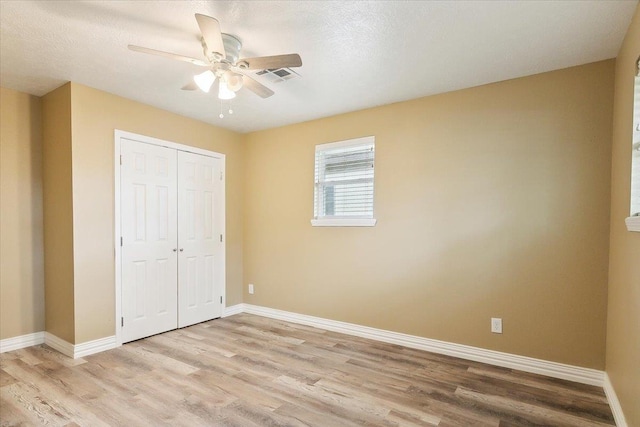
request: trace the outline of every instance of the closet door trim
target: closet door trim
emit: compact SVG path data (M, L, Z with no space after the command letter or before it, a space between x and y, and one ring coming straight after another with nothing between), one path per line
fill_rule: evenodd
M121 325L122 309L121 254L121 238L122 234L120 217L121 213L120 198L120 179L121 139L127 139L206 156L216 158L221 160L221 170L223 181L226 180L226 174L225 167L226 163L224 154L219 153L170 141L163 140L143 135L133 133L116 129L114 132L114 239L115 281L114 285L115 301L115 308L114 323L116 342L116 346L122 345L122 329ZM223 280L222 291L223 307L226 307L226 280ZM225 185L223 185L221 191L221 199L226 202ZM225 211L227 210L222 208L221 217L222 224L226 224ZM225 268L226 249L222 253L223 258L222 263L223 269ZM223 240L226 248L226 231L223 234ZM223 270L222 275L226 277L225 271Z

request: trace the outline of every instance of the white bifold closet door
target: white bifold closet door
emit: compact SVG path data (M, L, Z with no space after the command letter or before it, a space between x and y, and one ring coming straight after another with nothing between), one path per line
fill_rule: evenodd
M127 342L221 316L224 279L224 246L222 239L224 202L221 159L135 141L123 139L121 145L121 225L122 341Z
M179 238L178 287L178 326L183 327L221 316L222 310L223 259L222 226L221 215L223 204L221 188L221 161L215 158L181 151L178 154L178 234Z
M177 328L178 307L177 296L177 179L177 159L175 150L124 139L121 145L122 163L121 168L122 296L122 331L123 343Z

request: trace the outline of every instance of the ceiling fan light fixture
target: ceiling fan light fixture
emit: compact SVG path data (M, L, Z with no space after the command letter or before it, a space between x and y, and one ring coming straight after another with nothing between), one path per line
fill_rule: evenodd
M242 88L243 84L243 79L241 74L237 74L229 71L225 77L225 79L228 87L231 91L236 92Z
M219 84L219 91L218 98L222 100L229 100L235 98L236 94L235 92L231 90L224 79L220 79Z
M225 74L224 78L227 83L227 85L231 90L235 92L239 91L242 87L242 74L235 73L232 71L227 71Z
M216 76L210 69L200 74L194 76L194 81L202 91L208 93L211 87L215 80Z

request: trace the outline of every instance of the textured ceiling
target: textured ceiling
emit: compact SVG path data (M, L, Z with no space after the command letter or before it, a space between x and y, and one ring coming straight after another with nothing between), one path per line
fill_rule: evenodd
M284 125L448 91L519 77L615 57L638 1L553 1L192 1L0 1L0 86L41 96L69 80L236 131L245 132ZM304 65L296 70L302 77L280 83L263 82L276 92L271 98L262 99L243 89L231 103L235 114L219 119L220 104L215 95L180 90L201 68L194 65L129 51L126 45L131 44L202 58L195 12L218 18L222 31L238 36L244 42L241 56L248 57L298 52Z

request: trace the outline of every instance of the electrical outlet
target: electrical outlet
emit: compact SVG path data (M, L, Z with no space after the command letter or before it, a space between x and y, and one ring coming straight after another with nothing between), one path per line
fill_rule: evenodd
M248 290L249 294L254 294L254 286L253 284L249 284L248 286Z
M491 332L494 333L502 334L502 319L500 318L491 318Z

